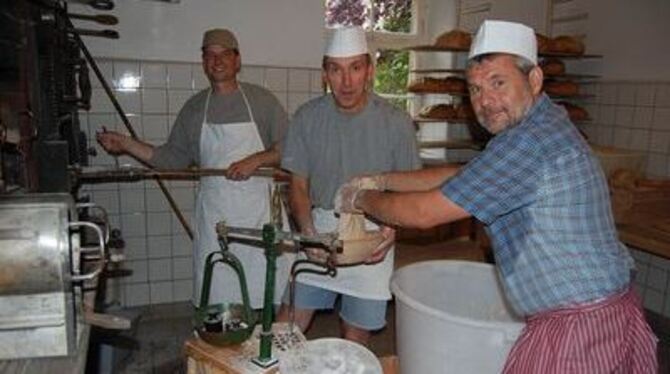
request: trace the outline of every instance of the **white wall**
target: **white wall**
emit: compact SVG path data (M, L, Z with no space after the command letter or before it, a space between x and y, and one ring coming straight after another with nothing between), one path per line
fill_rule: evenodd
M111 13L120 18L120 24L114 27L121 35L121 39L114 40L86 37L87 44L95 56L154 60L199 61L199 45L203 30L214 27L227 27L235 30L239 38L245 64L304 67L319 67L323 44L323 0L184 0L179 4L168 4L143 0L117 0L115 9ZM586 68L606 79L635 80L670 80L670 48L665 47L670 36L670 0L582 0L583 5L588 11L588 52L602 54L606 57L602 60L589 62ZM427 0L427 34L434 36L455 24L455 0ZM70 10L82 13L96 13L91 8L73 4ZM105 27L89 22L77 21L78 26L99 29ZM541 14L540 2L533 0L533 14ZM506 12L518 12L525 7L513 6ZM537 23L542 24L544 20L537 17ZM521 0L503 2L516 4Z
M439 35L457 27L457 0L427 0L425 6L426 40L421 44L432 44ZM452 66L452 53L417 53L415 68L448 68Z
M491 14L492 18L520 22L528 25L538 32L545 33L547 20L547 2L535 0L498 0L492 1Z
M240 44L244 64L304 67L319 67L323 50L324 1L315 0L182 0L180 4L172 4L143 0L116 0L115 9L108 13L119 17L119 24L112 27L122 35L119 40L85 37L85 41L94 56L148 60L186 61L192 62L200 60L199 48L203 31L210 28L219 27L229 28L235 32ZM69 11L80 13L100 13L88 7L72 4ZM106 28L93 22L75 21L78 27L96 29Z
M670 80L670 47L670 21L670 1L666 0L585 0L585 6L589 12L588 29L588 39L587 51L605 55L598 72L607 80L636 80L665 81Z

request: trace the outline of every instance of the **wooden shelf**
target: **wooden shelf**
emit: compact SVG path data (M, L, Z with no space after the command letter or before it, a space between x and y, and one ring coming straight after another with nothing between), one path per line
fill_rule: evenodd
M468 124L474 123L478 122L474 119L470 119L448 118L436 118L416 117L411 118L416 123L420 123L418 124L425 123L449 123Z
M441 73L448 73L465 74L465 69L413 69L409 71L412 73L422 74Z
M411 46L403 49L405 50L421 52L454 52L458 53L465 52L469 52L469 48L450 48L440 47L432 45L419 45L417 46ZM581 54L581 55L561 53L542 53L537 55L541 58L546 57L560 58L563 59L587 59L602 58L603 56L599 54Z
M543 79L556 79L560 80L567 79L584 80L589 79L593 79L593 80L602 78L598 75L582 74L569 74L553 75L549 75L545 74Z
M577 55L573 54L555 53L543 53L537 55L541 58L547 57L548 58L572 59L596 59L604 57L602 56L604 55L596 54L587 54Z
M583 84L587 84L597 80L602 77L598 75L586 74L571 74L549 75L545 74L544 77L545 80L573 80L578 81ZM416 69L410 70L410 73L419 74L450 74L465 75L465 69L436 69Z
M595 96L596 95L590 94L586 94L570 95L564 96L566 95L561 95L547 94L550 98L555 99L563 100L572 99L582 100L585 99L594 98Z
M433 91L417 92L408 91L408 95L411 97L419 97L422 95L427 95L425 94L434 95L442 95L451 96L464 97L468 97L469 95L468 93L458 92L446 92L442 91L438 92Z
M437 47L433 45L421 45L417 46L413 46L405 48L404 47L405 50L425 52L468 52L469 48L456 49L454 48Z

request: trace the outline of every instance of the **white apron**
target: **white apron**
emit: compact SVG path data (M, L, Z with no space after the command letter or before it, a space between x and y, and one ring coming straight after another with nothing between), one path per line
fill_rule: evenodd
M298 274L297 280L301 283L324 288L335 292L362 298L380 300L387 300L391 298L389 285L394 263L394 247L387 252L383 261L372 265L364 264L337 268L337 275L333 278L328 276L305 273ZM312 214L316 230L320 233L332 232L337 230L338 220L333 210L314 208ZM369 230L379 228L372 222L366 219L366 228Z
M205 261L208 254L220 249L215 229L216 223L224 219L229 226L251 228L259 228L270 221L270 209L269 192L272 182L269 178L252 177L245 181L234 181L221 177L203 177L200 181L196 204L196 233L194 241L194 304L198 306L201 295ZM210 124L206 118L211 94L210 90L205 104L200 142L200 167L205 168L227 168L231 164L264 149L250 106L241 86L239 88L249 113L250 122L219 124ZM266 264L263 248L231 242L229 247L231 252L240 260L243 265L248 287L251 307L257 309L263 306ZM217 264L214 268L210 293L209 304L242 302L239 280L235 272L229 265ZM277 258L275 293L275 303L279 303L287 282L293 255L283 254Z

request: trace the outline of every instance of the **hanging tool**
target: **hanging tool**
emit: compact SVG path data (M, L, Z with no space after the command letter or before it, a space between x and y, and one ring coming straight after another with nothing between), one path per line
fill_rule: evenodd
M68 15L71 19L88 20L96 22L100 24L109 25L114 25L118 24L118 18L112 15L101 15L103 14L96 15L92 15L72 13L68 13Z
M114 2L111 0L67 0L68 3L76 3L81 4L88 5L98 10L106 10L104 11L112 10L114 7Z
M119 35L117 31L113 30L93 30L77 28L74 28L69 30L82 36L90 36L107 38L112 39L119 39Z

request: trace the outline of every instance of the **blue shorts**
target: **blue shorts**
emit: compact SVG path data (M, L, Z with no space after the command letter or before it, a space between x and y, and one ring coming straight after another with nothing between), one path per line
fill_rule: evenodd
M369 331L378 330L382 328L386 325L386 314L387 300L380 300L364 299L339 293L318 287L296 282L295 293L295 307L299 309L318 310L327 310L334 309L337 297L341 295L339 317L348 324L355 327ZM289 286L287 285L283 298L283 302L287 305L289 304Z

